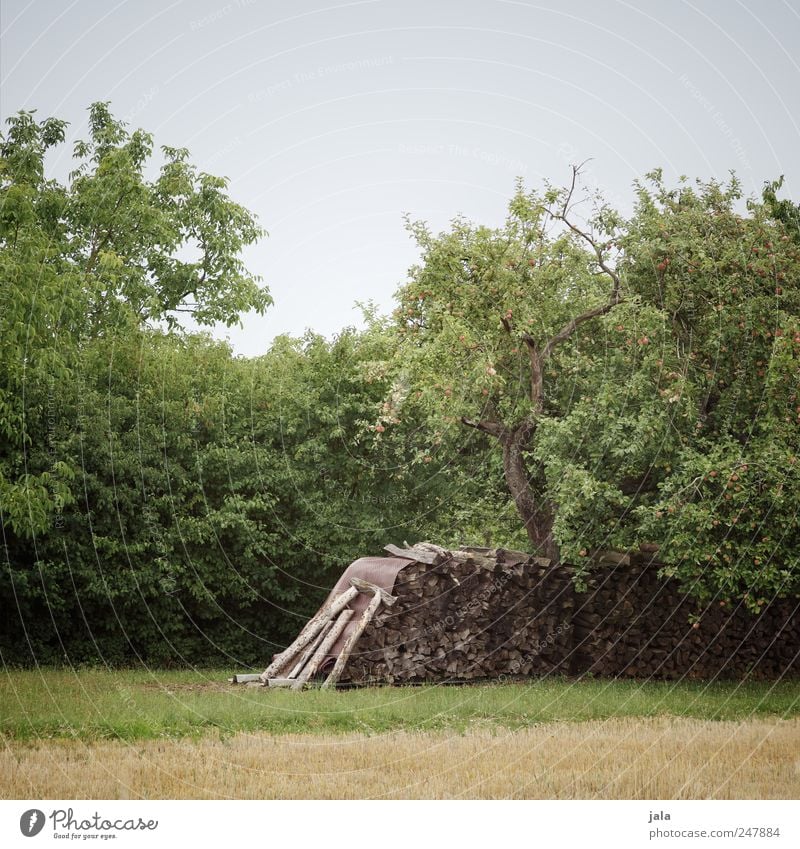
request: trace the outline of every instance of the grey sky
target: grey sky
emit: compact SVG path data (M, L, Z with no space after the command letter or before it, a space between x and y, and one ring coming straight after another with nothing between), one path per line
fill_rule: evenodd
M758 192L764 181L785 173L789 195L798 195L800 134L800 6L780 0L665 2L469 0L369 0L337 4L323 0L156 2L1 0L0 61L2 118L23 107L70 120L70 138L84 136L86 108L93 100L110 100L115 114L154 133L157 143L189 147L200 168L230 177L232 196L256 213L271 235L247 254L248 264L270 287L276 303L264 317L247 316L243 329L220 330L241 354L261 354L276 334L310 328L328 334L359 320L354 301L373 299L386 310L416 253L402 226L404 211L442 228L457 212L490 225L501 220L517 175L536 186L543 177L565 181L569 163L592 157L587 180L623 208L630 207L632 181L657 165L668 175L721 176L735 168L747 191ZM66 158L54 167L67 171Z

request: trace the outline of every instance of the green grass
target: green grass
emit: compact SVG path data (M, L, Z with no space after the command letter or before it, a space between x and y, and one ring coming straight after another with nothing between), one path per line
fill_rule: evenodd
M800 681L735 683L599 681L540 680L523 683L450 687L373 688L345 691L308 690L300 693L283 690L255 690L224 683L230 671L94 670L42 670L34 671L6 671L0 674L0 735L6 740L34 742L40 739L146 739L262 731L273 733L380 733L395 730L452 730L461 733L473 727L515 729L543 723L626 717L678 716L712 720L740 720L756 716L796 717L800 715Z

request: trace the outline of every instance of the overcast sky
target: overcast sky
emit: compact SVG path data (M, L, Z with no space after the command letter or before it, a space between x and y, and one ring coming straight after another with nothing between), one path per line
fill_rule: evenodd
M95 100L110 100L115 114L155 134L156 143L188 147L200 168L229 177L232 196L257 214L270 236L247 254L248 266L267 282L276 301L265 317L247 316L242 329L220 330L241 354L261 354L278 332L302 333L306 327L328 334L359 320L353 303L373 299L386 311L416 254L403 226L403 213L427 220L440 230L457 212L489 225L501 222L517 175L534 187L544 178L563 183L570 163L592 157L588 181L624 210L630 207L632 181L657 165L669 176L723 177L734 168L748 192L758 192L764 181L785 173L788 194L796 198L800 184L800 10L797 0L701 0L695 3L605 0L369 0L337 4L323 0L207 0L112 2L105 0L2 0L0 27L1 110L3 119L22 108L68 119L71 139L86 135L86 107Z

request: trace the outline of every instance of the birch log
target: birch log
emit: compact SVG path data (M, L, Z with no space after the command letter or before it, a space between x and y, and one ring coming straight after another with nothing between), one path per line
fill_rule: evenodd
M373 597L353 632L348 637L330 674L322 686L326 688L333 686L338 682L352 651L383 600L380 589L374 593Z
M228 679L229 683L237 684L241 684L253 682L258 682L263 684L260 674L255 674L247 673L243 674L236 674L232 677Z
M303 652L299 660L291 670L286 677L290 679L296 678L308 661L312 656L333 625L333 621L328 621L323 627L317 636L307 648Z
M285 650L279 654L261 675L262 681L266 682L291 662L298 653L314 640L326 623L332 619L352 601L358 594L358 590L353 586L333 599L331 603L318 613L308 622L294 642Z
M353 615L354 611L350 609L344 609L340 613L338 618L312 657L294 681L291 689L301 689L304 685L314 674L342 632Z

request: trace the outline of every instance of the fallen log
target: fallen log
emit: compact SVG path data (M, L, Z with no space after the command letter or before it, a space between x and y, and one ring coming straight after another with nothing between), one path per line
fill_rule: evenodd
M232 677L228 679L229 683L236 684L241 684L258 681L263 683L261 676L262 675L257 673L255 674L236 674Z

